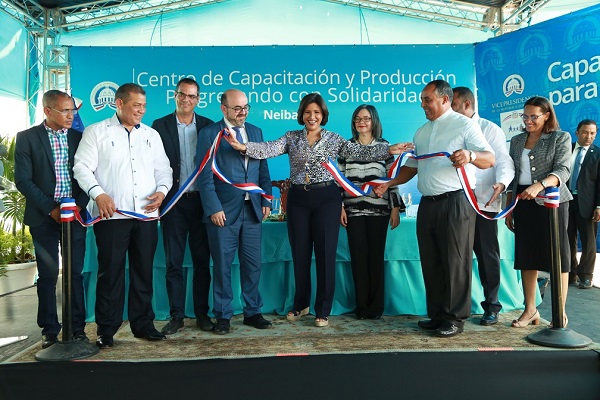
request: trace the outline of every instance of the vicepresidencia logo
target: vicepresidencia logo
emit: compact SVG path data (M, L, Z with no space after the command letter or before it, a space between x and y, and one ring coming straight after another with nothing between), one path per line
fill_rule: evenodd
M514 94L522 94L525 87L525 83L523 78L518 74L512 74L505 79L503 83L503 92L506 97L509 97Z
M118 88L119 87L116 83L108 81L104 81L97 84L92 90L90 96L90 103L96 112L108 107L116 111L115 99L115 95Z

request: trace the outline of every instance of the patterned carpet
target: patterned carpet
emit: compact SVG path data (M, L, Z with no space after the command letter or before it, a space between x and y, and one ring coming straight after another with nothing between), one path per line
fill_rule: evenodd
M380 320L356 320L352 315L332 316L328 327L318 328L314 326L314 317L309 315L296 322L288 322L284 316L264 315L273 322L273 329L259 330L242 324L242 316L235 316L231 322L231 333L221 336L199 330L195 325L195 319L185 319L185 328L164 341L154 342L134 338L126 321L115 337L114 348L103 350L86 360L134 361L181 360L225 358L265 357L279 355L344 354L381 352L482 351L522 350L553 350L529 343L526 338L531 333L547 328L548 322L543 320L541 325L518 329L510 327L510 322L519 316L521 311L502 313L498 325L489 327L479 326L479 316L474 316L465 323L465 332L452 338L439 338L417 327L417 321L424 318L415 316L387 316ZM37 344L13 358L8 362L32 362L36 353L40 350L41 346ZM95 324L88 324L87 333L91 340L95 340ZM156 321L156 326L159 330L167 321ZM592 348L600 348L595 342Z

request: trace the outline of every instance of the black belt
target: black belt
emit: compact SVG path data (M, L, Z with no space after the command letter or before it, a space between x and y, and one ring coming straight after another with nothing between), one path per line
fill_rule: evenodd
M297 189L302 189L306 191L309 191L315 189L324 188L330 186L335 185L335 181L334 180L330 180L330 181L321 182L312 184L293 184L292 186L296 188Z
M439 195L431 196L423 196L422 199L424 199L432 201L438 201L442 200L458 195L463 192L462 188L461 190L452 191L444 193Z
M183 193L182 197L195 197L199 196L199 191L190 191L192 192L187 192Z

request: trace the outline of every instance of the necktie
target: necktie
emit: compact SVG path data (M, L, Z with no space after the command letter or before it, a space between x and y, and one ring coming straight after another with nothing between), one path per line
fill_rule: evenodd
M236 133L236 140L240 143L244 143L243 136L242 138L241 132L241 128L239 127L233 127L233 129Z
M579 147L578 153L575 160L573 173L571 179L570 183L570 187L572 192L576 192L577 184L577 182L581 167L581 165L584 155L584 147Z

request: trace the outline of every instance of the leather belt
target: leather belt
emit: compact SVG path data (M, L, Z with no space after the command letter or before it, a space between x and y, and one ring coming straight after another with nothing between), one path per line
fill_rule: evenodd
M459 190L443 193L439 195L431 196L423 196L422 199L424 199L432 201L438 201L446 199L453 197L462 193L463 191L464 190L460 189Z
M298 189L302 189L306 191L309 191L315 189L324 188L330 186L335 185L335 181L334 180L330 180L330 181L321 182L312 184L293 184L292 186Z

